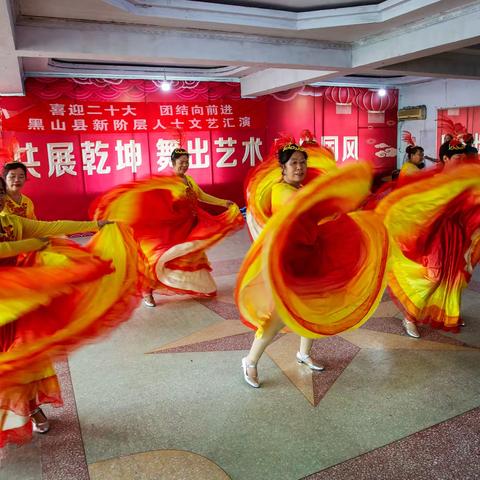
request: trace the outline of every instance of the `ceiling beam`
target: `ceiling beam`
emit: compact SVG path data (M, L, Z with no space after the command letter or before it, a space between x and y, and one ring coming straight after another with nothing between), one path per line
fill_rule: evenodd
M441 2L443 0L387 0L375 5L367 5L352 7L333 8L312 10L304 12L296 12L267 8L259 8L210 2L202 2L187 0L142 0L141 3L129 0L103 0L103 2L130 14L141 17L158 17L175 21L180 20L186 22L193 21L208 24L276 29L291 31L298 31L356 25L379 23L403 16L410 15L418 10Z
M23 71L21 58L20 59L15 56L10 55L8 56L0 56L0 96L7 95L24 95Z
M480 34L478 26L480 22L480 2L476 6L472 6L468 10L458 9L436 17L428 19L422 22L412 24L405 28L395 30L384 35L378 35L355 44L352 51L352 65L353 69L370 67L379 68L398 63L440 53L458 48L462 48L480 42Z
M480 62L478 56L453 52L448 52L414 60L383 67L382 71L386 73L400 73L406 75L431 76L431 77L475 79L480 80Z
M195 65L215 66L232 65L257 66L277 68L321 69L332 70L349 67L351 60L350 48L346 44L320 41L290 39L273 37L193 30L168 29L159 27L143 27L77 22L63 22L35 21L17 25L17 55L28 57L41 57L120 62L138 62L158 64Z
M453 49L459 46L468 46L480 41L479 31L477 26L480 22L480 4L468 10L469 22L465 21L465 10L457 9L436 17L421 21L382 35L377 35L352 45L352 64L348 67L338 69L336 74L320 71L317 78L314 72L301 72L297 75L294 71L281 70L277 71L270 69L242 79L242 94L252 96L284 90L308 83L329 80L336 77L375 71L381 73L430 77L439 76L457 78L477 78L478 70L474 63L462 67L460 62L453 56L436 57L436 60L446 60L446 66L434 65L435 61L429 61L428 56ZM417 64L411 64L412 59L419 59ZM391 64L388 73L380 69L386 69ZM469 27L462 27L467 23Z
M8 51L13 54L15 49L14 32L14 21L15 17L10 0L0 0L0 51L4 52Z
M0 95L10 95L14 94L23 95L24 90L22 64L21 60L17 58L15 47L14 31L15 31L14 23L15 17L10 0L0 0Z
M328 78L338 76L338 72L334 71L299 70L283 69L267 69L262 71L251 74L241 79L241 93L243 97L250 96L256 96L268 94L324 80Z

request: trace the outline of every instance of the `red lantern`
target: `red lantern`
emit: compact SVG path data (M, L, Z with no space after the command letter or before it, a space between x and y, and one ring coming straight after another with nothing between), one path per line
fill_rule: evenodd
M325 98L331 102L342 105L350 105L354 103L357 95L359 91L357 88L347 87L339 87L333 86L331 87L327 87L324 93Z
M363 110L376 113L385 111L395 107L397 104L397 96L396 91L387 90L384 96L379 95L378 91L372 90L367 90L359 93L356 97L356 102L359 107Z

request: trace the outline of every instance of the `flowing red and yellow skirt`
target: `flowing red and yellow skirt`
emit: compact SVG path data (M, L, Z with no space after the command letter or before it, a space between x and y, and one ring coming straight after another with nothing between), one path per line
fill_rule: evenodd
M371 169L365 164L353 164L316 178L298 192L284 208L272 216L247 254L238 276L235 295L242 319L247 325L257 330L257 336L261 336L275 309L285 324L293 331L302 336L313 338L337 334L351 328L356 328L366 321L376 308L385 289L389 239L381 218L373 212L355 211L368 195L371 181Z
M138 296L143 286L143 277L139 268L144 263L129 227L120 225L107 225L83 248L66 239L55 239L49 248L31 255L27 266L0 267L0 448L9 442L24 443L30 439L32 429L29 414L40 404L51 403L57 406L62 404L59 386L51 362L57 358L63 358L69 352L89 340L99 337L128 318L138 302Z
M427 324L449 331L458 331L462 293L470 280L472 271L478 261L480 253L479 241L480 233L480 166L476 164L465 164L434 174L416 175L414 181L389 193L376 207L376 212L383 217L392 239L392 258L388 281L392 295L407 318L414 322Z
M212 296L216 294L216 285L210 273L211 269L205 251L219 241L226 235L241 227L243 219L237 206L233 205L219 215L212 215L199 207L196 195L190 190L187 194L184 183L176 176L160 176L134 182L115 188L103 196L96 202L94 211L95 219L107 218L124 222L131 226L147 260L150 283L150 288L158 290L164 294L189 294L199 296Z

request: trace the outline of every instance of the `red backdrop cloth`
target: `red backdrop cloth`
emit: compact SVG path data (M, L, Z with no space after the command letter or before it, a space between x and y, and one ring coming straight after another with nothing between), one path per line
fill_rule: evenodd
M283 131L298 138L302 130L309 129L317 139L334 150L340 163L364 159L373 163L376 176L388 175L396 166L396 129L397 91L389 91L386 99L380 100L375 91L348 87L304 87L251 99L241 99L239 83L173 82L170 92L163 92L158 81L90 79L55 79L31 78L26 80L26 96L0 99L2 139L5 146L15 137L25 151L21 160L27 163L30 175L24 192L34 200L38 219L82 219L87 217L89 202L115 185L169 171L169 157L181 130L182 144L191 154L191 164L189 172L204 190L216 196L230 199L243 206L243 181L249 170L267 157L274 139Z

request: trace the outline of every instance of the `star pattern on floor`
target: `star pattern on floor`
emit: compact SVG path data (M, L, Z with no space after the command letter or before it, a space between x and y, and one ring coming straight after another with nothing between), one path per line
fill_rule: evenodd
M413 339L405 334L401 325L401 313L386 294L374 315L367 323L360 328L332 337L326 337L314 342L311 354L315 360L325 366L325 372L313 372L304 365L299 365L294 358L299 346L299 337L295 334L286 331L279 334L265 352L289 380L304 396L311 405L316 407L332 386L362 349L391 350L468 350L475 349L458 340L448 337L437 331L424 327L419 328L423 338ZM224 292L219 298L197 301L222 319L189 335L145 353L152 354L162 354L223 351L248 351L254 338L254 332L239 321L239 313L231 294Z

